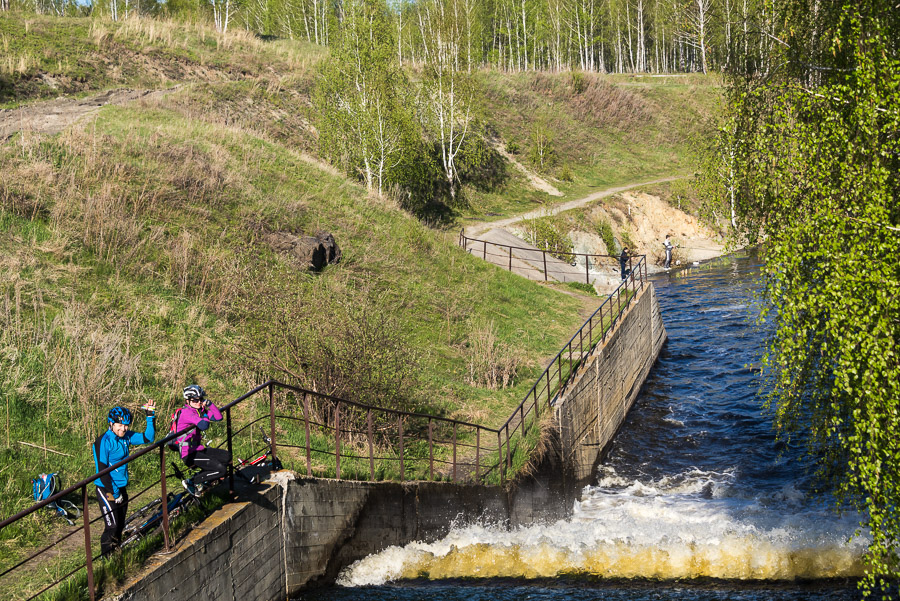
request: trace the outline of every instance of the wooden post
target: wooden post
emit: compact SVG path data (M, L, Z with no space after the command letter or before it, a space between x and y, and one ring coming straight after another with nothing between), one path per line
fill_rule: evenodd
M544 250L543 252L542 250L543 261L543 265L545 278L545 282L548 281L547 264L546 250Z
M509 265L508 270L511 271L512 271L512 258L513 254L512 252L512 248L510 245L509 250Z

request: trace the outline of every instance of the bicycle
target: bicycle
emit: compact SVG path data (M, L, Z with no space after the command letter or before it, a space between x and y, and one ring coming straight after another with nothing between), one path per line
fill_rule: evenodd
M152 531L162 528L162 498L157 498L143 506L125 520L121 546L125 546L143 538ZM170 519L176 517L191 507L198 506L200 502L197 496L186 491L178 493L167 493L167 510ZM176 465L170 464L173 472L179 480L185 480L184 475Z

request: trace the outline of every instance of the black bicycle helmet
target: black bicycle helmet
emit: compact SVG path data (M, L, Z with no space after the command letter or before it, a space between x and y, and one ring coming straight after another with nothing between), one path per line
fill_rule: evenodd
M110 411L108 415L108 421L111 423L120 423L126 425L130 425L132 421L132 415L129 409L121 406L115 406Z
M189 385L183 389L183 396L186 401L194 401L201 400L205 399L206 395L205 391L200 386L196 385Z

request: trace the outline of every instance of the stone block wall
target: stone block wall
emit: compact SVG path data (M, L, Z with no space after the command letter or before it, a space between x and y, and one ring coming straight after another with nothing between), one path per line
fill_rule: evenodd
M619 325L595 350L556 403L556 417L559 430L562 462L570 473L578 490L591 481L597 465L601 460L637 396L666 339L666 335L654 289L652 285L642 291L620 319Z

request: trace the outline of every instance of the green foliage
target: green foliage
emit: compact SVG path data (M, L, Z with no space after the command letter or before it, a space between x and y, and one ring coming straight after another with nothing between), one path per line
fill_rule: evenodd
M563 261L569 263L573 261L572 251L574 246L567 233L563 233L567 227L565 221L555 216L550 216L539 218L529 219L523 222L528 240L532 244L537 247L550 252L550 254Z
M593 296L598 296L597 292L593 285L583 282L567 282L566 285L568 287Z
M313 100L318 118L318 127L321 153L341 165L349 173L358 174L368 189L383 193L386 185L396 180L392 171L404 162L404 156L418 141L411 111L412 94L404 73L397 65L393 54L394 42L386 5L378 0L358 0L345 4L346 17L331 56L321 67Z
M617 246L613 230L611 224L606 219L600 219L596 221L596 227L597 233L601 238L606 246L608 254L617 254Z
M808 2L793 1L779 6L772 56L747 56L730 80L728 115L707 171L721 182L716 196L721 212L733 216L740 236L749 243L764 239L768 255L764 283L777 329L764 364L773 384L771 402L780 432L805 438L820 463L822 476L833 479L841 496L864 513L864 525L872 537L862 589L869 596L885 589L900 571L898 544L900 537L900 412L897 401L900 396L900 269L900 136L900 56L896 40L900 39L900 15L890 2L870 0L822 5L811 22ZM783 66L764 76L755 71L755 65L772 61Z
M556 151L554 145L554 134L550 123L548 119L540 118L533 124L529 139L530 143L529 152L529 159L533 165L542 170L546 168L551 167L556 163L557 157Z
M583 73L576 71L572 71L571 74L572 87L575 94L581 94L587 90L588 83Z
M511 139L506 142L505 147L506 152L512 155L516 155L521 152L521 148L517 141Z

